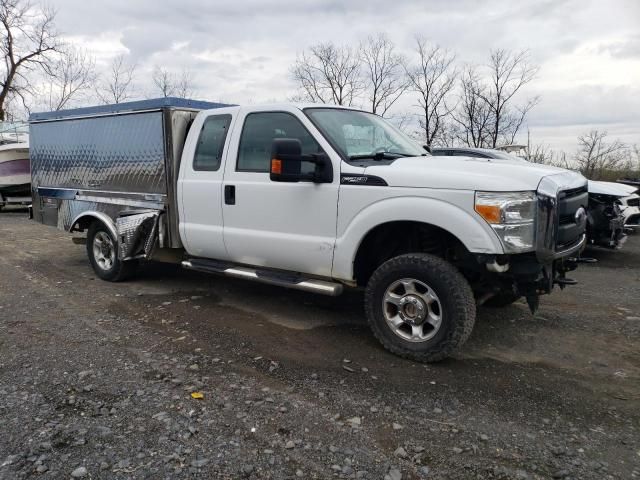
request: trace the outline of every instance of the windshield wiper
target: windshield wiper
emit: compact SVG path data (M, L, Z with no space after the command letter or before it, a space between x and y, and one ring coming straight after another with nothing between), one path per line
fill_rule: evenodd
M376 152L374 153L366 154L350 155L348 160L374 159L372 160L390 160L399 158L404 157L412 157L416 155L406 153L392 152Z

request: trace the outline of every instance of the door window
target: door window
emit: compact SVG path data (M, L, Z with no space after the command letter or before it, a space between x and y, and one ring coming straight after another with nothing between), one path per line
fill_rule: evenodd
M231 115L218 115L209 117L204 122L198 141L194 158L193 167L195 171L217 171L220 166L225 140L231 120Z
M298 139L302 143L302 155L322 153L321 147L298 119L292 114L281 112L259 112L247 115L240 139L237 166L237 171L262 172L268 172L270 167L272 144L274 139L281 138ZM312 162L302 162L302 173L311 173L315 167Z

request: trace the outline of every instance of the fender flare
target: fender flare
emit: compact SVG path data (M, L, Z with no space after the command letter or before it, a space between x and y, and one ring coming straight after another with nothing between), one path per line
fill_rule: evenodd
M117 231L113 221L108 215L102 212L92 211L85 211L75 217L72 221L68 230L70 232L77 231L76 226L78 223L87 217L91 217L96 219L102 222L107 228L117 243L118 239Z
M354 281L353 265L360 246L367 234L380 225L398 221L408 221L433 225L446 231L456 238L471 252L477 253L500 254L505 253L498 237L488 224L480 217L475 217L468 211L455 204L438 199L418 196L401 196L382 200L368 205L363 209L356 213L336 239L333 264L333 278L349 281Z

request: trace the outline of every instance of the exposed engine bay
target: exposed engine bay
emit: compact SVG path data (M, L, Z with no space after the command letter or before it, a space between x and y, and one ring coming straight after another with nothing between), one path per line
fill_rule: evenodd
M588 244L609 248L621 248L624 244L629 233L640 227L640 196L638 192L638 186L611 182L589 181L589 196L587 234Z

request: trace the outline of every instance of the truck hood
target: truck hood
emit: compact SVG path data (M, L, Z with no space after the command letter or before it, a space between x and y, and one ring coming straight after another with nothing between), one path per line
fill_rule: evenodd
M588 193L623 197L629 196L638 190L637 187L613 182L595 181L588 180Z
M465 190L504 191L519 191L536 190L542 178L554 174L568 174L568 170L550 166L516 161L512 162L508 161L457 156L450 157L442 156L427 156L400 158L388 164L373 165L366 168L364 174L377 176L385 180L389 186ZM582 177L579 173L572 172L577 178Z

